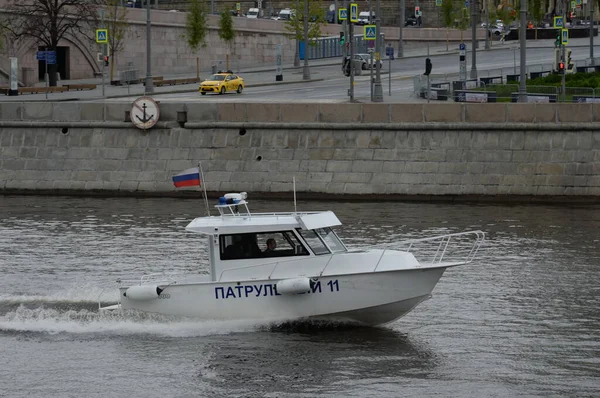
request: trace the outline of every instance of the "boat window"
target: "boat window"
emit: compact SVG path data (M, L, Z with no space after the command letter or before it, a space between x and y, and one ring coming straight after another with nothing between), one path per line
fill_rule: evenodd
M298 229L299 232L311 249L316 255L329 254L330 252L328 248L325 245L321 238L316 234L314 230L304 230Z
M273 232L268 232L224 235L220 235L220 260L233 260L272 257L280 257L309 255L308 251L298 239L292 231L277 231Z
M320 228L316 230L317 234L322 238L326 245L330 248L332 252L344 252L347 250L343 243L341 242L339 238L332 229L328 227L329 228Z

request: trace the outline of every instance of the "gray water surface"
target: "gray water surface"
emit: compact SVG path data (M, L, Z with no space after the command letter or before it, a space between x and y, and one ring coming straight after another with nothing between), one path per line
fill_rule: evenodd
M374 202L298 202L299 210L334 210L344 224L337 232L352 247L391 242L395 240L480 229L489 235L475 263L447 270L431 297L408 315L385 327L359 328L348 325L266 324L238 321L217 322L135 313L98 313L96 300L106 286L111 296L117 278L138 277L143 273L164 271L207 272L204 237L183 231L192 217L204 215L202 201L181 199L81 198L29 196L0 196L0 353L0 396L15 397L348 397L481 397L548 396L592 397L600 395L600 206L570 207ZM249 200L253 211L292 211L293 203Z

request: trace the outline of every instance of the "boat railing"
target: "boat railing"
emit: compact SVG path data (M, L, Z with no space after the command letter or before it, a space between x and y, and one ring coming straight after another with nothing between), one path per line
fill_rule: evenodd
M444 262L450 262L466 264L472 262L485 239L485 234L482 230L462 232L415 239L406 240L370 248L384 248L374 269L376 271L385 255L387 250L400 250L408 252L414 255L420 263L426 263L434 265ZM451 256L450 260L446 259Z
M306 215L317 214L322 213L317 211L311 212L262 212L258 213L254 212L250 213L251 212L244 213L240 212L236 213L234 211L228 212L223 211L219 213L221 217L248 217L267 216L284 217L288 217L293 216L293 217ZM236 205L227 205L227 207L233 207ZM223 204L219 207L225 207Z

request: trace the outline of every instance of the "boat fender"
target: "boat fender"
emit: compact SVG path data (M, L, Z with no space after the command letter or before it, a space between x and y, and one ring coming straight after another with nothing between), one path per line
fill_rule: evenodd
M299 277L297 278L285 279L280 281L276 283L276 289L279 294L291 294L306 293L311 291L316 282L307 277Z
M139 286L133 286L128 288L122 295L132 300L146 300L158 298L164 289L158 286L154 285L143 285Z

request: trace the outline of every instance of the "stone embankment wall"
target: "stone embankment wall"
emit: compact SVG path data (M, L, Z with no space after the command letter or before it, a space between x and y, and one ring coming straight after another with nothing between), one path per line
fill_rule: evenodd
M422 199L453 198L482 198L519 200L597 200L600 194L600 104L317 104L231 103L161 104L161 119L155 128L143 132L124 120L131 103L0 103L0 192L67 192L119 194L176 194L170 180L173 174L202 162L207 190L216 192L237 191L271 194L291 193L294 176L298 191L315 196L338 194L351 195L386 195L399 198L416 196ZM177 111L187 110L188 121L183 127L176 122Z

